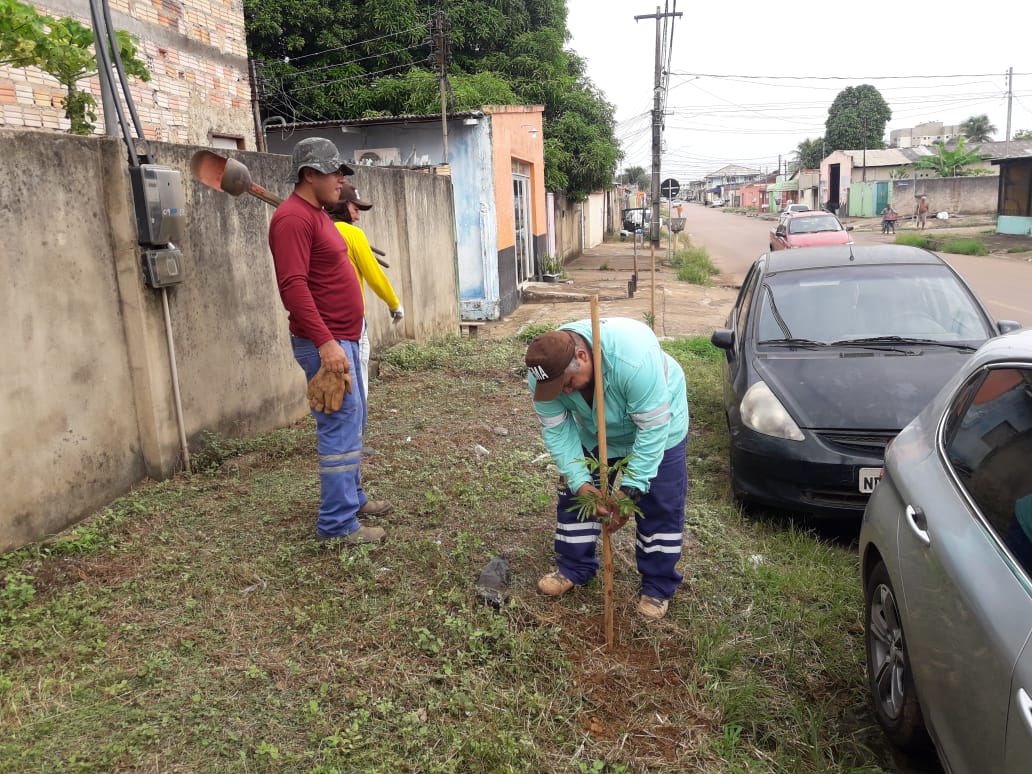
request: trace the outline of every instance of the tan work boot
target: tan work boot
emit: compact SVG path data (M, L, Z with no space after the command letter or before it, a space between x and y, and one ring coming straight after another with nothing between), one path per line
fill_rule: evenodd
M669 604L669 600L656 598L648 595L642 594L639 598L637 609L640 614L649 619L654 620L658 620L664 617L668 610Z
M358 513L369 516L381 516L386 514L391 511L393 506L389 500L369 500L359 509Z
M380 527L371 527L363 525L356 530L341 538L342 542L353 545L381 542L385 538L386 534L385 530Z
M549 596L560 596L573 588L575 584L557 569L552 572L543 576L538 582L537 587L540 592Z

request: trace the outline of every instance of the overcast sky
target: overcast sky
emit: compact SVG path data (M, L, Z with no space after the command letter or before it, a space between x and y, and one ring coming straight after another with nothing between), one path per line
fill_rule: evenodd
M840 90L868 82L882 93L893 113L885 133L929 120L956 125L972 115L987 114L997 129L993 139L1004 140L1007 112L1006 70L1015 68L1011 132L1032 128L1032 49L1028 42L1029 0L1008 4L961 4L955 0L913 4L790 3L749 0L680 2L675 7L685 14L673 24L670 86L661 174L684 183L732 163L770 171L804 139L822 136L828 108ZM657 0L568 0L569 47L587 61L587 75L617 109L617 134L626 155L620 167L636 165L651 171L651 131L656 33L655 20L634 21L636 15L656 13Z

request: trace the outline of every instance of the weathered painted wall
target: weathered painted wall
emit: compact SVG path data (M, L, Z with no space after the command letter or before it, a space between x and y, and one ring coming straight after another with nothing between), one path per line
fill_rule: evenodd
M242 4L237 0L185 0L181 2L135 2L131 0L111 0L111 12L114 28L126 30L138 38L140 55L153 76L149 83L130 78L132 95L147 139L211 146L213 134L241 139L245 149L256 149ZM70 125L62 109L64 91L55 79L35 68L19 69L0 64L0 126L67 130ZM41 12L57 17L72 17L91 27L88 0L47 0L33 3ZM98 78L94 77L80 82L97 100L97 134L103 133L104 125Z
M995 214L997 210L999 183L999 175L987 176L975 176L894 181L892 188L892 201L896 210L903 216L911 214L914 210L917 198L923 195L927 196L933 213L945 210L952 214Z
M145 476L164 477L179 469L180 458L160 293L143 285L124 151L121 142L110 138L82 138L20 130L0 130L0 230L4 235L0 325L11 334L0 340L0 466L4 471L5 491L0 503L0 552L62 529L122 493ZM185 282L168 290L187 436L196 451L205 431L240 437L287 424L307 412L303 374L293 359L266 238L272 208L253 197L234 198L193 182L187 170L194 147L154 144L155 162L183 171L189 227L182 242ZM391 325L384 304L370 299L371 340L375 349L405 336L422 339L458 330L451 187L447 178L395 170L359 170L358 184L383 202L383 223L367 229L372 242L388 252L389 274L407 309L402 329ZM281 197L288 195L289 158L265 154L239 153L256 180Z
M498 231L498 218L495 200L488 118L480 118L475 125L467 125L458 119L449 122L449 165L455 207L452 217L455 229L451 252L456 255L459 289L459 313L463 319L496 319L499 315L499 283L496 263ZM346 159L360 158L364 149L397 148L402 162L418 162L425 159L428 164L440 164L444 156L440 122L415 121L350 127L348 134L333 126L299 127L288 132L276 130L269 132L266 139L269 152L289 155L294 145L305 137L322 136L332 140ZM366 168L356 167L359 172Z
M556 246L557 255L565 259L576 257L582 254L584 248L583 237L583 203L573 202L561 195L555 195L555 204Z

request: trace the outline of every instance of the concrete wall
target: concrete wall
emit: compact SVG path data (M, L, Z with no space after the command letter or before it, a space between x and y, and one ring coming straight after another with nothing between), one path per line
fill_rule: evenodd
M895 181L892 186L891 200L895 209L903 216L913 213L917 198L923 195L928 197L932 213L945 210L952 214L968 215L973 214L995 214L997 210L999 186L999 179L997 175L987 176L982 175L950 178L921 178L915 181L909 180Z
M573 202L561 195L555 195L556 254L565 259L579 256L583 251L583 207L581 203Z
M160 292L143 285L123 144L110 138L80 138L39 132L0 130L0 230L4 235L5 280L0 291L0 324L8 333L0 343L0 466L4 471L4 495L0 503L0 552L61 530L122 493L142 478L170 476L181 464ZM187 437L196 451L205 430L240 437L287 424L306 413L303 374L293 359L266 238L271 207L249 196L236 199L190 180L187 166L195 148L155 144L153 161L183 171L189 225L182 243L185 282L168 290ZM385 203L382 223L369 225L370 241L388 252L389 274L407 310L403 331L391 326L383 303L370 302L371 339L375 349L405 335L419 339L457 331L458 320L451 193L448 178L401 171L359 170L358 183ZM238 153L256 180L281 197L288 193L289 159L275 155Z
M256 149L242 3L237 0L184 0L180 2L136 2L132 0L111 0L111 12L114 28L125 30L138 37L140 58L147 66L153 78L147 83L130 77L132 95L147 139L211 146L214 136L237 138L244 149ZM35 68L19 69L0 64L0 126L69 130L70 125L62 108L65 92L54 78ZM55 17L72 17L91 27L88 0L28 0L42 12ZM103 133L104 125L98 77L80 82L97 100L97 134Z
M474 125L465 125L462 120L450 120L448 126L450 175L455 208L451 217L455 225L454 248L457 253L459 293L459 312L463 319L497 319L500 315L500 294L498 271L498 242L499 212L494 193L495 182L491 146L489 118L482 117ZM288 131L272 130L265 136L269 152L289 155L297 142L307 137L319 136L331 139L346 159L360 159L364 150L397 148L400 162L438 164L443 161L443 143L440 121L417 120L353 126L344 134L339 126L297 127ZM505 180L511 181L509 167L506 163ZM512 218L511 202L505 216ZM367 169L356 165L356 170Z

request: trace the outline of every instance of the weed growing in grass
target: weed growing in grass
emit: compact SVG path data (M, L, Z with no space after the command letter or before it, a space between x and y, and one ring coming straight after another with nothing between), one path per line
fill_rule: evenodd
M971 238L955 238L941 239L924 234L912 233L898 234L895 241L896 244L910 245L935 251L958 254L975 255L987 255L989 250L982 240Z
M677 270L677 276L678 280L700 285L708 285L712 277L719 273L709 256L706 248L699 246L693 246L677 251L673 257L673 263Z
M939 249L943 252L968 255L981 256L987 255L989 251L985 244L981 240L975 239L953 238L945 241Z
M1032 248L1025 246L1013 246L1008 248L1006 252L1009 254L1027 252L1029 252Z
M533 324L529 324L520 329L515 338L522 343L527 344L540 334L556 329L556 325L548 323L537 323Z
M599 267L600 272L601 271L607 271L611 269L611 268L608 263L609 262L603 262Z
M925 234L912 232L904 232L896 235L895 244L913 246L921 248L931 249L932 238Z

